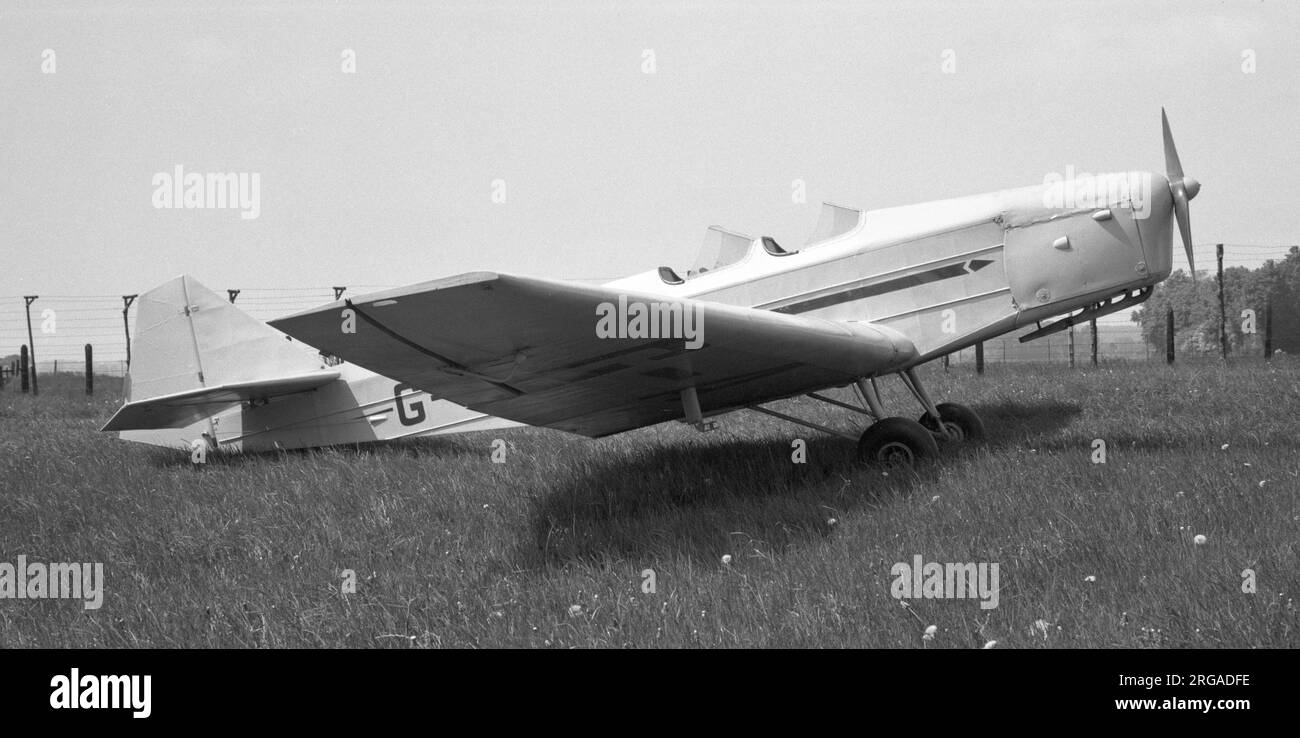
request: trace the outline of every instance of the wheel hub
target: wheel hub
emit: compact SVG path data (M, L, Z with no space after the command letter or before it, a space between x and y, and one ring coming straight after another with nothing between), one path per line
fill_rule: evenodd
M896 465L900 464L909 465L914 462L915 457L911 449L904 443L896 441L884 444L877 453L877 460L891 465Z
M965 434L961 426L953 422L945 421L943 424L945 436L951 441L961 442L965 441Z

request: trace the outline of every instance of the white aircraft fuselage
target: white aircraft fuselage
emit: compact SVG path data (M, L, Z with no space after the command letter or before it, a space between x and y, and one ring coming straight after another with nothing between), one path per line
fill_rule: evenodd
M856 223L791 253L765 247L764 238L753 239L741 259L681 279L666 270L650 271L608 283L605 287L681 298L686 297L839 321L869 322L897 330L916 346L915 365L1016 329L1127 295L1133 305L1172 272L1172 206L1169 181L1163 174L1130 171L1121 175L1098 175L1093 183L1048 184L858 213ZM1106 188L1104 178L1147 184L1142 190ZM856 212L828 205L824 220Z
M491 417L432 397L427 393L345 362L334 367L340 378L313 390L274 398L271 402L244 402L184 426L119 431L122 440L170 448L187 448L197 439L206 439L211 449L224 452L263 452L364 443L510 427L518 424Z

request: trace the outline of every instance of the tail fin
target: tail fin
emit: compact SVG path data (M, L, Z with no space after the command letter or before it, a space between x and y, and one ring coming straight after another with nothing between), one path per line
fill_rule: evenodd
M248 315L185 274L140 295L132 361L128 371L127 402L101 430L116 431L185 427L241 402L297 393L321 387L339 378L339 372L327 368L317 352Z
M322 360L315 351L250 316L188 275L182 275L139 296L129 378L128 401L136 401L203 388L313 372L324 368Z

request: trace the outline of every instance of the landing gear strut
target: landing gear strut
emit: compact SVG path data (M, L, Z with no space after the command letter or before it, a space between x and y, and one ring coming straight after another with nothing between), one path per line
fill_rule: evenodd
M948 441L960 443L965 442L979 442L985 439L984 426L979 416L966 406L954 403L942 403L936 406L939 416L944 428L941 435ZM939 435L938 425L929 413L921 415L919 422L931 432Z
M758 406L749 406L754 410L795 423L858 441L859 458L868 463L885 466L914 465L938 455L941 443L945 445L982 441L985 435L984 426L978 415L965 406L954 403L933 404L912 368L899 373L900 378L925 411L918 421L896 416L886 416L875 378L859 379L853 386L863 407L857 406L815 393L810 393L808 397L868 416L873 421L860 436Z

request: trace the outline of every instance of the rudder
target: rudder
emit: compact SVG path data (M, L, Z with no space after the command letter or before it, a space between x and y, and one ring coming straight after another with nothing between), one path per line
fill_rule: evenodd
M127 401L137 401L212 386L254 381L271 377L306 373L325 368L321 359L315 351L250 316L188 275L181 275L139 296L131 364L128 370Z

